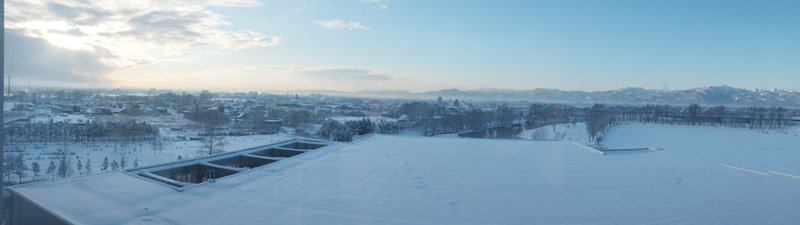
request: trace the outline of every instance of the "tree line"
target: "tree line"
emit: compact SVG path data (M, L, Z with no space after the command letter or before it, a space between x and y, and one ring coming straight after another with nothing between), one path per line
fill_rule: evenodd
M697 104L693 104L686 107L682 107L666 105L647 104L643 106L618 106L615 110L617 114L617 120L628 122L669 124L711 126L718 126L755 129L783 129L792 124L792 111L784 107L762 107L730 108L725 106L703 107Z
M15 183L11 179L11 175L17 175L17 184L23 183L25 178L32 174L32 180L35 181L70 177L74 175L84 175L93 174L95 171L90 157L83 161L63 149L58 149L58 156L56 160L50 160L46 168L35 161L28 165L22 153L10 155L3 161L4 172L3 176L6 183ZM111 161L106 156L99 168L100 172L115 171L125 169L131 165L126 154L122 154L119 161L116 158ZM133 167L139 167L138 157L131 162Z
M601 142L605 134L608 130L614 123L615 113L611 110L604 104L595 104L587 110L585 118L586 130L589 137L590 141L597 143Z
M367 118L362 119L342 122L330 119L324 121L317 135L324 138L336 141L343 141L350 142L355 135L366 135L375 132L375 124ZM382 128L386 128L391 129L390 126L383 122Z
M103 123L99 122L83 123L36 123L24 125L14 125L6 127L6 140L10 142L83 142L106 141L142 141L151 140L157 136L159 132L157 128L146 123L130 121L128 122L107 122Z

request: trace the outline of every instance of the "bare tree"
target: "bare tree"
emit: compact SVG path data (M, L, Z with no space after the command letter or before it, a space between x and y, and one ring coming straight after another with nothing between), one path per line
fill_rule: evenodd
M165 147L165 142L163 136L162 137L159 133L158 135L156 135L151 143L151 147L154 153L154 155L160 155L160 154L163 150Z
M613 124L614 116L613 112L607 109L605 105L601 104L594 104L587 114L586 123L586 127L590 140L596 143L600 142L602 138L602 134L607 131L609 127Z
M503 104L503 105L498 106L495 111L497 119L497 120L501 126L508 127L512 126L514 121L517 118L513 109L507 105Z
M209 128L206 136L201 141L202 144L198 152L201 155L212 155L222 153L227 143L224 137L216 135L215 128Z
M65 148L60 156L59 163L57 169L57 174L60 178L64 178L72 176L74 174L74 170L72 167L72 161L66 148Z
M702 109L701 108L698 104L691 104L687 109L687 113L692 125L696 125L698 121L698 117L701 113Z
M192 120L203 124L205 128L204 138L203 138L201 147L197 151L203 155L211 155L221 153L226 143L225 139L220 134L218 131L219 127L230 122L230 120L221 110L208 110L206 111L195 112L186 116Z

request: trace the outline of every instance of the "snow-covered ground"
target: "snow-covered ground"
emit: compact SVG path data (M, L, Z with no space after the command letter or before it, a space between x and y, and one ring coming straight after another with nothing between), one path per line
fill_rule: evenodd
M800 175L800 127L793 127L783 130L760 130L719 127L672 125L655 124L625 124L613 126L609 131L601 143L601 147L609 149L645 148L663 149L672 152L676 155L689 158L765 172L772 171ZM589 138L586 132L584 122L574 124L562 124L556 125L556 132L566 133L565 140L569 140L584 144L588 143ZM539 128L544 131L546 138L552 138L554 133L552 125ZM531 129L522 133L519 137L531 140L533 133L538 129Z
M532 139L533 135L537 130L541 130L544 134L545 139L554 139L556 133L560 133L564 134L564 140L574 141L576 142L585 144L589 142L589 138L587 134L586 129L585 123L579 122L581 123L571 123L559 124L555 125L555 133L552 125L534 129L527 130L520 134L520 138L525 139Z
M759 130L716 127L669 125L640 124L620 125L612 127L601 144L607 148L632 148L647 147L664 149L676 155L696 159L759 171L774 171L800 175L800 128L794 127L784 130Z
M18 154L17 150L23 150L25 157L25 164L31 169L32 162L38 162L41 170L39 179L53 177L45 173L51 160L57 165L59 161L56 154L58 150L66 148L70 152L75 153L71 157L74 172L73 176L79 175L76 166L78 160L85 164L87 159L91 159L93 173L101 172L101 164L106 156L110 163L114 160L120 161L123 153L127 155L127 168L132 168L135 160L139 160L137 165L142 166L178 160L179 155L183 160L200 156L198 152L202 143L198 141L186 141L170 140L165 143L164 149L160 151L155 151L149 142L135 142L126 147L117 145L117 152L113 142L60 143L21 143L9 144L5 146L6 151L10 151L7 155ZM230 151L264 145L271 143L292 139L292 136L284 133L269 135L231 136L226 137L227 144L223 150ZM33 179L33 172L29 170L23 180L28 181ZM19 178L15 175L11 175L10 180L17 182ZM164 135L170 137L174 132L169 132Z
M384 136L378 136L353 144L340 143L206 183L196 185L179 192L166 185L125 173L108 173L44 183L12 187L13 192L20 194L75 224L531 224L797 224L800 212L800 179L775 173L759 173L687 158L674 151L656 151L639 154L600 155L584 146L565 141L536 141Z

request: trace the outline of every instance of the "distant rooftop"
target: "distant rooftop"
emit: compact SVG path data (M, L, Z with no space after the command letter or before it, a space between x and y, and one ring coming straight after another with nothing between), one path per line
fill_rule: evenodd
M35 184L11 187L13 194L62 219L77 224L794 224L800 217L800 179L780 174L764 173L673 156L669 151L634 152L602 155L592 149L570 142L551 141L547 142L474 139L377 136L355 143L335 143L267 164L244 164L236 159L213 157L201 159L200 165L216 168L220 165L238 173L216 178L214 182L181 181L176 185L154 179L150 175L173 180L165 171L190 165L198 165L197 161L158 165L125 172L106 173ZM250 149L225 156L258 156L260 149ZM269 148L289 143L284 141Z

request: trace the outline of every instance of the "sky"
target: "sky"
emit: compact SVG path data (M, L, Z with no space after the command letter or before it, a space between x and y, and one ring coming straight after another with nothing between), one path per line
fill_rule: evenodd
M756 1L639 0L481 1L365 0L159 0L124 1L110 0L81 1L5 0L5 67L14 84L41 86L168 89L174 90L257 91L323 90L355 91L362 90L396 90L425 91L449 88L470 89L520 89L549 88L592 91L634 87L674 90L717 85L751 88L799 90L800 79L800 0Z

